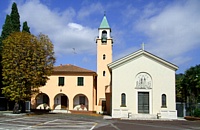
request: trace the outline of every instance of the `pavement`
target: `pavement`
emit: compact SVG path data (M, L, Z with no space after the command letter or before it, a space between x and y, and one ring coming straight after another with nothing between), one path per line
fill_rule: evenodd
M92 130L96 125L96 123L91 121L84 121L78 120L80 121L65 119L66 118L61 118L61 115L57 116L54 115L53 117L49 115L38 115L36 116L27 116L17 117L11 118L8 116L1 118L0 119L0 130L22 130L37 129L50 130L55 130L59 129L60 130L68 129L86 130Z
M100 127L95 127L95 130L200 130L200 122L195 122L197 121L192 122L188 121L177 121L179 120L171 121L157 121L139 120L132 120L126 121L118 120L115 122L111 123L108 125Z
M48 114L36 114L32 113L18 114L13 114L12 111L0 111L0 130L27 130L31 129L36 130L40 129L47 130L73 130L93 130L97 125L100 126L108 125L108 121L107 120L103 120L103 116L102 116L98 114L55 114L52 113Z
M133 130L131 129L138 130L200 130L200 121L196 121L176 120L164 120L166 121L160 120L129 120L113 119L109 116L103 116L96 114L91 115L77 114L46 114L36 115L31 113L25 114L14 114L13 115L11 111L3 111L5 112L0 111L0 130L41 130L39 129L48 130L101 130Z

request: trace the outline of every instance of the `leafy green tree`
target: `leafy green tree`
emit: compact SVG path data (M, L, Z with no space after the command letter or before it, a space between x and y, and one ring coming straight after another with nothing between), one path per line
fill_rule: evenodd
M184 84L183 86L183 82L184 74L180 73L182 74L176 74L176 102L185 102L186 100L186 90Z
M9 15L7 15L6 18L5 22L3 26L0 40L0 61L2 60L2 55L1 57L2 51L2 45L3 47L2 41L12 33L12 25L11 20ZM2 82L2 68L1 61L0 64L0 96L2 96L2 89L1 89L3 85Z
M7 38L11 33L17 31L15 32L19 32L20 30L20 18L17 7L17 3L16 5L15 1L12 5L12 9L11 14L6 16L6 19L2 29L0 41L0 81L1 79L0 84L0 88L4 87L3 86L2 81L3 76L2 78L2 67L1 63L2 59L2 52L3 40ZM2 93L0 90L0 95L2 95Z
M11 13L10 15L13 29L14 32L20 32L20 25L21 27L20 22L20 16L18 12L17 4L15 2L12 4L12 8Z
M176 87L177 99L181 99L181 101L183 101L187 103L187 110L192 116L195 112L196 111L200 111L198 108L198 102L200 102L200 65L195 65L197 66L192 67L185 71L184 75L178 75L176 78Z
M30 26L29 28L26 20L23 24L22 32L26 32L30 33Z
M6 18L5 22L2 29L1 38L2 41L13 32L11 19L9 15L7 15Z
M45 35L41 34L37 37L30 34L26 32L14 32L3 41L4 46L3 47L2 55L3 77L3 83L5 87L3 87L2 92L7 98L18 103L20 101L25 101L30 99L32 94L38 93L39 89L39 87L45 84L48 79L48 76L50 76L53 69L53 66L55 62L54 52L54 48L52 43L49 38Z
M19 32L20 30L20 16L18 12L17 5L16 3L13 3L12 6L11 14L6 16L6 19L4 25L2 29L2 31L0 39L0 96L3 96L2 91L3 84L2 83L3 76L2 75L2 67L1 63L2 59L2 48L3 44L2 41L8 37L12 32ZM8 104L9 107L11 105L12 107L12 102L8 102L9 106ZM22 104L22 108L25 108L25 105ZM29 31L27 30L26 30L27 32ZM26 29L28 29L27 27Z
M190 101L193 103L197 103L199 101L200 97L200 65L196 65L195 67L192 67L187 70L186 69L185 75L183 79L183 84L187 89L187 94L190 98Z

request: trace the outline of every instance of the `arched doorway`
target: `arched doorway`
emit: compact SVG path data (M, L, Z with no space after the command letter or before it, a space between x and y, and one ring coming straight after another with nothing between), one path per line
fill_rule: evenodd
M74 97L73 102L73 109L76 110L80 111L80 110L84 111L88 111L89 105L88 98L83 94L78 94Z
M49 96L47 94L43 93L39 93L36 97L35 99L36 101L36 109L49 109L50 108L49 105Z
M54 99L54 109L59 110L68 110L69 102L68 98L65 94L61 93L59 94L57 94Z
M137 74L135 79L136 81L136 87L135 87L137 94L136 103L137 101L137 107L138 113L147 114L151 114L152 112L152 106L151 108L152 100L152 93L153 81L151 75L145 72L141 72Z

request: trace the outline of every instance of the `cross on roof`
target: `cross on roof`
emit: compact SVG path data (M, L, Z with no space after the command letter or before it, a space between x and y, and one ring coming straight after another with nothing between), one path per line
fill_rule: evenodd
M142 50L146 49L145 48L145 43L143 41L142 46Z

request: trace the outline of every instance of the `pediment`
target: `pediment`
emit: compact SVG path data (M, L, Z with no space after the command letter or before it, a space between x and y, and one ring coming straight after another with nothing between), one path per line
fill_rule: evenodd
M126 64L131 60L133 60L139 58L143 56L145 56L145 57L155 61L167 67L172 69L172 70L176 71L178 68L177 66L165 60L150 53L144 50L139 50L135 52L130 54L115 61L109 64L108 65L109 69L111 70L115 68L119 67L124 64Z

